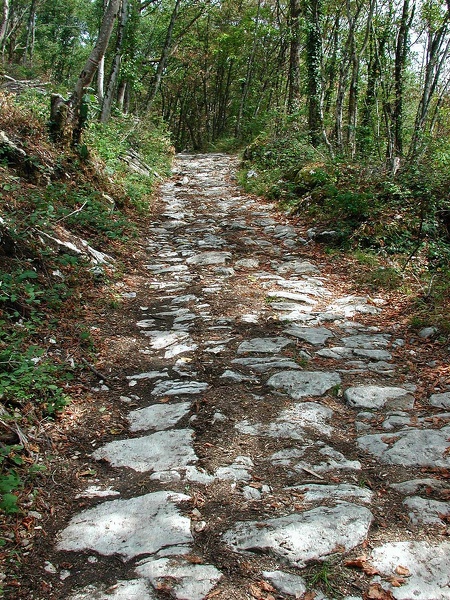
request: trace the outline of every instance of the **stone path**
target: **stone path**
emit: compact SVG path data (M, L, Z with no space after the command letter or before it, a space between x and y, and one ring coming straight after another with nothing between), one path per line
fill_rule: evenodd
M445 536L450 509L449 488L442 476L450 466L450 391L417 401L414 382L400 384L392 356L405 342L382 328L382 299L334 295L320 265L310 261L308 242L269 205L242 194L233 181L234 160L220 154L177 157L173 178L161 187L162 211L149 231L145 290L137 290L134 357L143 370L130 371L117 393L128 415L129 431L94 449L91 460L104 468L105 477L88 483L80 495L83 507L58 534L55 555L46 570L65 582L61 598L72 600L149 600L172 597L180 600L273 598L381 598L437 600L450 598L450 544ZM380 327L366 327L357 320L379 314Z

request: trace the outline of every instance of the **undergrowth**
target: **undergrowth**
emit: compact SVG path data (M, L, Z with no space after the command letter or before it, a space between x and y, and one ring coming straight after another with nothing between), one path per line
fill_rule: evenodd
M366 257L355 277L355 284L372 292L380 289L406 291L416 294L415 309L429 323L448 331L448 319L450 276L450 181L449 143L441 140L429 149L418 164L412 165L405 162L395 177L376 156L358 157L351 160L345 157L331 158L325 148L312 148L305 133L287 123L277 124L277 128L260 135L243 153L243 163L239 178L245 189L277 201L282 209L290 215L301 215L303 221L320 231L334 231L327 239L328 247L355 257L355 253Z
M125 116L104 127L92 121L84 145L76 151L54 147L49 141L46 128L50 95L27 92L19 97L0 95L0 128L14 145L24 151L16 153L7 145L0 145L0 507L6 517L6 526L0 527L0 555L13 557L17 550L17 527L27 521L27 513L35 504L38 479L43 477L48 439L42 436L43 424L56 420L71 400L71 394L82 369L96 350L89 327L85 325L85 308L92 299L101 297L108 303L108 283L120 274L120 261L126 258L128 242L138 235L142 215L151 212L153 186L169 171L171 150L168 137L161 124L141 123ZM111 255L116 263L93 264L90 254L73 247L73 240L83 240L78 245L83 248L88 245ZM138 153L149 174L133 172L122 159L131 150ZM8 535L8 523L16 526L16 534Z

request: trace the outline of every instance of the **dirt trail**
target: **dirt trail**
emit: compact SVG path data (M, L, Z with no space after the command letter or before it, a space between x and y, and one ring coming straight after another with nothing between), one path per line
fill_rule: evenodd
M309 243L268 204L242 194L233 180L234 159L218 154L177 156L173 179L161 186L161 210L148 232L147 257L135 279L136 287L123 296L132 322L118 318L113 332L106 335L109 354L102 368L112 376L99 391L126 417L127 427L99 440L88 430L81 459L88 474L74 493L70 514L63 515L53 553L42 557L42 576L49 584L46 592L36 592L34 598L89 600L217 599L221 600L310 598L381 598L437 600L450 598L450 544L446 539L446 523L450 510L448 485L442 476L450 466L448 447L450 391L416 399L414 381L398 377L396 365L405 341L392 329L382 329L383 299L337 295L332 277L321 274L322 265L312 262ZM119 366L127 364L126 377L118 377Z

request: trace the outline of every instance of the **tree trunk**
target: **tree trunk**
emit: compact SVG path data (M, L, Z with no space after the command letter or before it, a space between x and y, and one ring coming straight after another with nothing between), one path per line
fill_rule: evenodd
M105 123L110 119L112 109L112 105L116 89L122 57L122 53L124 38L128 17L128 0L122 0L122 4L117 35L116 49L112 64L108 83L104 97L102 107L100 118L100 122Z
M2 55L3 60L4 55L6 36L8 26L10 7L9 0L3 0L2 21L0 27L0 51Z
M56 141L63 141L67 138L66 129L70 132L71 141L73 145L79 144L87 116L83 102L84 91L91 83L100 61L105 54L111 35L120 4L120 0L110 0L104 13L97 41L87 60L70 97L66 102L61 102L61 96L59 100L52 98L50 120L50 131L52 138Z
M149 92L147 96L146 109L149 112L151 108L160 88L161 84L162 76L166 67L169 56L173 38L173 31L178 17L178 13L181 2L181 0L176 0L171 16L161 56L158 64L152 89Z
M396 47L394 71L394 79L395 97L393 109L393 150L394 154L391 158L394 162L396 157L401 158L403 155L403 106L404 84L404 72L408 50L407 46L409 30L414 12L414 7L410 16L409 0L404 0Z
M31 66L32 64L34 47L35 37L35 30L36 8L36 0L32 0L30 6L27 30L25 47L22 61L25 66L27 63ZM29 63L27 62L29 57Z
M299 62L300 58L300 4L299 0L289 0L288 28L289 34L289 59L288 82L288 102L287 108L289 114L297 112L299 108L300 96L300 66Z

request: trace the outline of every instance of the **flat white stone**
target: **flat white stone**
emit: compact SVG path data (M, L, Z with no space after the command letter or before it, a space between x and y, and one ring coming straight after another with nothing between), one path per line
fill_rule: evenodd
M107 460L112 466L121 467L128 467L139 472L178 470L197 461L192 445L192 430L188 429L157 432L144 437L113 441L96 450L92 456L97 460Z
M259 266L259 261L256 259L242 259L235 262L235 267L248 268L258 268Z
M326 473L335 470L361 470L361 462L349 460L341 453L328 445L326 445L317 449L315 459L319 459L319 455L325 459L320 462L314 462L314 464L304 461L299 463L294 466L295 470L301 472L305 467L310 470L320 473Z
M220 467L215 471L214 478L220 480L243 481L248 481L252 479L251 474L250 476L249 471L253 467L253 463L250 457L242 456L237 456L231 465Z
M162 396L172 396L198 394L208 389L209 385L204 382L177 380L172 380L170 381L163 381L155 385L151 395Z
M211 265L224 264L231 259L232 255L230 252L220 252L212 251L210 252L204 252L193 256L187 259L185 263L189 264L203 266Z
M241 373L231 370L227 369L220 377L221 379L225 379L232 382L236 383L247 382L253 382L257 381L254 378L248 377L244 375Z
M354 355L364 358L368 358L375 361L388 361L392 359L391 353L385 350L374 349L370 349L354 348L353 351Z
M292 407L282 411L277 419L278 422L285 422L293 424L298 424L299 427L310 428L325 435L330 435L333 428L326 423L333 417L333 411L326 406L313 402L306 402L304 403L297 403Z
M168 374L166 372L156 371L152 371L150 372L146 372L129 376L125 377L129 382L140 380L153 379L165 377L168 377Z
M341 378L336 372L305 371L283 371L272 376L267 383L270 387L286 392L295 400L309 396L323 396L328 390L341 384Z
M262 574L264 578L269 580L276 589L285 594L300 598L307 590L305 581L301 576L283 572L281 571L263 571Z
M301 513L296 513L286 516L268 520L264 522L257 521L239 522L223 536L223 540L235 551L253 551L271 553L297 567L303 567L309 560L319 560L334 552L338 545L348 550L362 543L367 536L372 520L372 514L367 508L352 504L343 502L334 508L320 507Z
M403 388L397 387L388 387L371 385L365 386L357 386L349 388L344 392L344 398L350 407L357 408L362 408L377 409L386 406L390 408L403 409L411 409L414 404L414 398L408 391Z
M172 358L181 354L194 351L198 348L198 344L175 344L167 349L164 355L164 359Z
M189 334L185 332L169 332L164 330L162 331L146 331L145 335L150 338L151 342L150 343L152 348L159 350L175 344L183 342L189 339Z
M273 369L300 369L300 366L291 359L280 357L248 357L244 358L232 359L232 364L236 364L244 366L253 371L261 372L267 372Z
M436 394L431 395L429 401L432 406L443 408L450 408L450 392L446 392L442 393Z
M82 492L76 495L76 498L81 498L86 497L90 498L99 497L103 497L120 496L120 492L112 489L111 487L103 488L94 485L88 487Z
M189 562L185 559L177 557L170 558L152 559L141 562L134 571L141 577L148 578L154 587L158 590L158 585L163 584L165 590L170 589L170 595L180 600L203 600L207 595L215 586L223 575L213 565L194 564Z
M371 490L357 486L348 484L329 485L309 484L307 485L301 485L292 487L286 489L294 489L304 494L303 499L304 501L309 503L318 502L324 500L340 500L357 501L370 504L374 493Z
M426 492L427 488L438 491L446 490L447 486L445 482L440 480L429 478L423 478L421 479L415 479L398 483L393 483L389 486L401 493L408 495L414 494L420 491Z
M345 347L350 348L358 348L369 349L386 348L390 342L391 336L386 334L356 334L342 338L342 343L343 341Z
M144 408L135 410L129 413L128 417L131 431L136 431L153 429L159 431L170 428L177 424L189 411L191 406L189 402L184 402L175 404L157 404Z
M292 344L292 341L284 337L268 337L266 338L255 338L241 343L237 350L237 354L250 353L278 353L285 347Z
M167 491L161 491L133 498L108 501L86 510L73 517L66 528L58 534L57 549L67 551L91 550L107 556L119 554L126 560L145 554L152 554L165 547L192 543L192 536L190 530L190 519L181 514L175 503L190 500L189 496Z
M283 274L289 272L293 272L297 274L318 273L319 271L317 267L313 264L307 261L295 260L289 261L283 263L276 269L278 273Z
M392 587L387 581L382 581L382 587L390 592L396 600L448 600L450 585L450 543L430 544L424 541L415 541L411 542L397 542L385 544L373 550L369 562L384 576L388 578L396 575L395 569L399 566L408 569L411 575L405 579L404 583L399 587Z
M334 335L331 331L323 327L302 327L293 325L283 331L283 333L294 336L307 342L313 345L323 345L328 339Z
M302 302L312 306L318 303L317 302L305 294L298 293L294 292L277 291L273 291L269 293L268 298L279 298L291 300L298 302Z
M397 432L393 434L370 434L358 438L357 442L359 447L373 455L379 457L381 461L387 464L396 464L406 466L450 467L450 457L447 451L449 445L450 427L446 426L439 430L422 430L414 429Z
M440 517L450 516L450 503L442 502L427 498L423 498L418 496L414 496L406 499L403 503L409 511L409 516L413 524L444 525L444 521Z
M153 326L155 324L155 320L153 319L147 319L136 322L136 325L141 328L149 328Z
M350 359L354 356L353 353L353 349L348 348L344 347L331 347L329 348L325 348L316 352L317 355L325 358L329 358L337 360Z
M150 584L143 579L134 579L136 580L119 581L113 586L109 586L102 584L98 586L90 585L75 593L68 596L67 600L158 600L150 586Z

